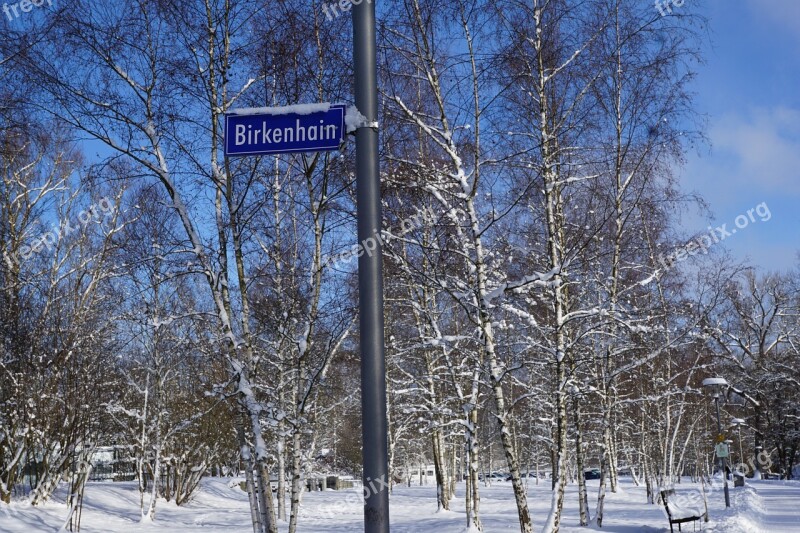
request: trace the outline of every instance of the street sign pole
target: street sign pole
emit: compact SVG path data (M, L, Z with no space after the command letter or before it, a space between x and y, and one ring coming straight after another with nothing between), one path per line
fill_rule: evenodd
M356 132L356 164L358 237L359 243L369 239L378 243L377 248L370 253L363 253L359 259L359 301L361 376L364 505L365 533L389 533L388 462L388 440L384 338L382 255L380 239L376 239L381 230L381 198L378 155L378 133L376 124L378 111L377 84L375 0L367 0L359 3L353 2L353 50L355 77L355 106L367 120Z

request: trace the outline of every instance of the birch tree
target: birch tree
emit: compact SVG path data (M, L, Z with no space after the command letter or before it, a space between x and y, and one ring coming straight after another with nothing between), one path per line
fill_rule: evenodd
M57 113L66 123L100 141L159 183L185 233L185 246L194 256L193 272L205 279L218 321L218 333L223 342L220 356L227 360L241 413L240 442L248 479L254 532L275 531L267 472L268 455L260 417L261 408L250 381L254 356L249 327L249 305L245 275L230 176L220 155L222 116L257 79L239 75L239 44L233 37L234 29L266 13L252 4L245 10L234 10L230 3L211 2L165 6L143 1L132 6L78 5L62 15L52 37L60 45L58 50L43 46L36 56L36 74L47 82L49 93L48 109ZM196 185L211 191L212 202L203 209L189 210L187 181L181 176L190 176ZM204 238L198 218L210 212L217 232ZM195 142L195 135L186 136L188 125L206 124L205 134ZM102 30L121 23L127 30L112 35ZM86 77L73 78L79 62L81 70L91 65ZM200 145L206 157L198 159ZM235 264L229 268L228 258L233 256ZM245 438L249 432L253 445Z
M437 54L438 14L423 10L420 2L412 1L404 5L410 20L406 34L397 36L397 46L406 51L402 56L410 63L401 70L420 76L425 84L425 93L430 95L429 103L407 102L399 95L394 97L397 113L412 128L422 131L430 145L435 148L438 165L429 170L426 161L408 161L427 179L418 183L436 201L438 209L445 214L446 222L457 227L454 252L465 258L469 267L469 275L464 279L450 279L454 284L444 287L467 313L480 340L482 356L487 367L496 412L495 416L508 468L510 472L522 531L531 531L532 526L525 493L520 478L517 454L513 444L503 382L506 370L500 359L492 318L492 293L496 288L489 276L489 253L484 244L485 232L491 228L493 220L483 221L479 205L482 189L482 172L486 166L481 148L481 124L485 110L484 95L480 90L483 80L474 46L473 20L475 4L457 3L452 11L460 22L460 37L467 51L464 74L460 82L468 97L463 101L452 101L446 97L448 82L441 75L440 62L448 59ZM465 131L453 116L471 123L471 129ZM480 524L473 522L474 526L480 528Z

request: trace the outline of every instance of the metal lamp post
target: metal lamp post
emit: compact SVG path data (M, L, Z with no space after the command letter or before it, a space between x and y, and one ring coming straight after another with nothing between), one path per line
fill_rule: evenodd
M744 464L745 460L743 453L743 450L741 432L741 427L746 423L744 419L739 418L735 418L731 420L731 425L737 428L739 447L739 462Z
M707 378L703 380L702 385L710 390L715 401L718 436L723 436L720 412L720 397L722 392L728 385L727 381L723 378ZM725 470L725 457L718 457L720 469L723 475L724 483L724 493L726 508L730 506L730 500L727 474Z
M763 449L763 447L759 445L754 442L754 454L756 458L753 479L758 480L762 479L762 475L760 469L759 458ZM755 441L755 436L754 439Z
M733 468L734 463L732 457L733 452L729 451L729 454L727 462L729 467L726 470L725 475L726 479L730 479ZM732 446L734 441L731 439L727 439L722 442L728 446L728 450L732 450Z

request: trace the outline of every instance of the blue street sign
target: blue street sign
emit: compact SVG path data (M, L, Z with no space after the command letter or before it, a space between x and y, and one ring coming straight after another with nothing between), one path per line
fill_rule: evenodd
M270 108L234 111L225 115L225 155L232 156L261 155L284 153L328 151L338 149L345 137L345 105L315 105L305 106L291 106L284 108Z

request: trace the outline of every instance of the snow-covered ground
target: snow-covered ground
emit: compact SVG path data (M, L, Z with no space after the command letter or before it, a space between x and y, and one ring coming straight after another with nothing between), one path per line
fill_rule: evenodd
M223 479L205 479L195 500L183 507L160 501L157 510L157 521L141 525L138 518L138 496L134 483L94 483L87 486L81 530L87 533L126 533L132 531L224 533L247 533L251 532L246 494ZM800 532L800 482L761 481L749 483L747 487L731 489L732 509L725 510L722 490L709 493L710 524L694 524L714 533L773 533ZM392 528L393 533L431 532L440 533L459 533L464 530L463 493L459 492L450 512L436 512L434 486L410 487L398 486L391 498ZM325 491L305 494L299 533L362 532L361 507L356 492ZM645 504L644 488L634 486L629 479L623 479L620 493L608 495L603 531L623 533L669 532L668 524L660 506ZM51 502L37 509L20 503L9 506L0 505L0 531L10 533L56 532L66 517L63 491ZM510 483L499 482L490 487L481 487L481 515L487 532L518 531L515 508ZM535 524L541 524L549 506L550 496L545 480L539 485L529 484L529 497ZM570 486L563 532L586 531L578 527L575 487ZM691 490L693 485L681 484L676 487L677 494ZM597 487L597 481L589 481L593 495ZM692 524L684 524L683 531L692 531Z

